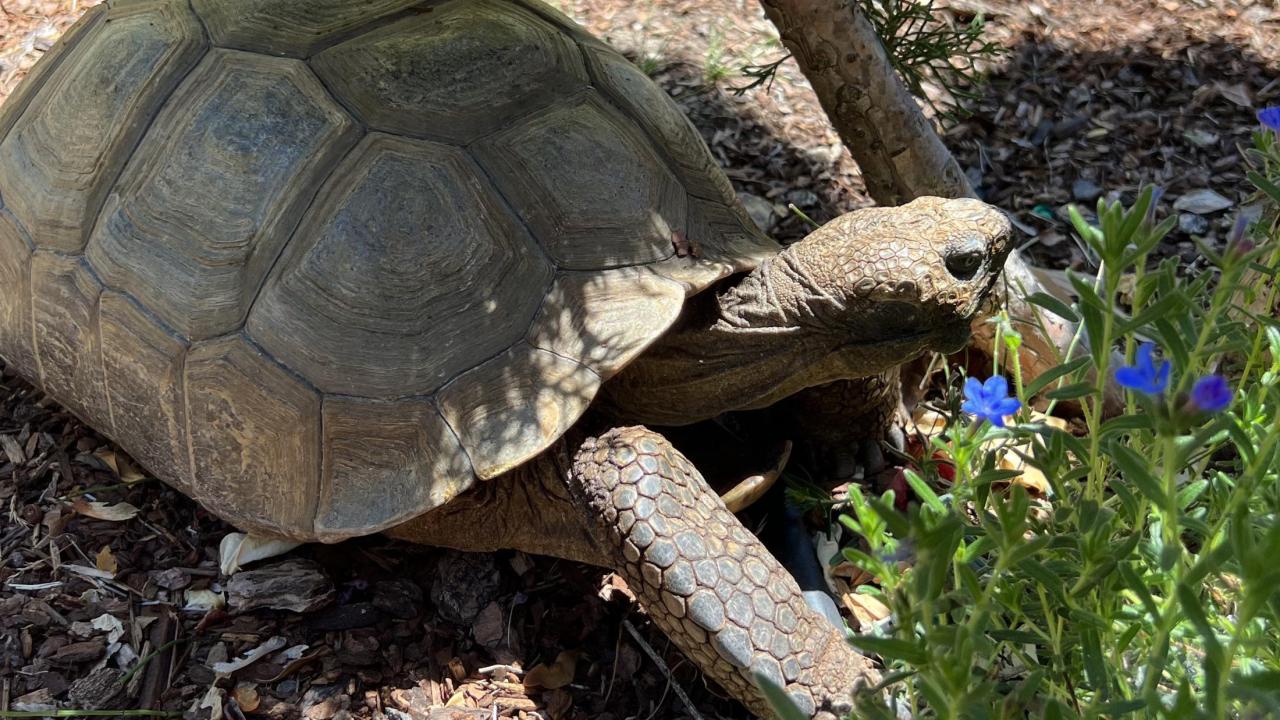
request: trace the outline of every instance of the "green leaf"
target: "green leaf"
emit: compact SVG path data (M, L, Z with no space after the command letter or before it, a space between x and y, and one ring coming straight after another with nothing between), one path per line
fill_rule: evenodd
M995 640L1025 644L1047 645L1048 641L1044 638L1033 633L1022 631L1003 629L992 629L987 631L987 635Z
M918 474L912 470L906 469L904 474L908 484L920 499L930 508L939 514L946 514L946 508L938 496Z
M1114 701L1101 704L1093 709L1102 717L1110 717L1132 713L1147 707L1147 701L1143 699L1132 699L1130 700Z
M1162 616L1158 605L1150 593L1147 585L1128 563L1120 563L1117 567L1119 574L1131 591L1136 594L1153 621L1159 621Z
M1261 174L1255 171L1247 173L1248 180L1261 190L1269 195L1274 203L1280 204L1280 187L1273 183Z
M1088 626L1081 631L1081 649L1085 667L1086 676L1092 688L1099 692L1105 698L1109 693L1109 685L1107 681L1106 664L1103 655L1098 630ZM1071 616L1075 617L1077 613L1073 612Z
M1131 415L1121 415L1104 422L1100 430L1101 436L1105 438L1119 433L1139 430L1154 431L1154 420L1151 415L1143 414L1135 414Z
M1207 480L1200 479L1184 487L1178 492L1176 501L1179 508L1184 510L1196 500L1207 489L1209 484Z
M1087 356L1082 356L1071 361L1057 366L1035 378L1032 382L1025 386L1024 393L1025 397L1033 397L1050 384L1062 377L1073 374L1082 368L1090 364L1091 358Z
M1176 590L1179 603L1186 617L1196 629L1204 642L1206 652L1215 659L1222 657L1222 650L1216 634L1210 625L1204 613L1204 609L1200 600L1188 586L1180 583Z
M1109 453L1119 467L1125 479L1137 487L1140 492L1159 507L1164 507L1168 504L1165 497L1165 493L1160 483L1150 471L1149 460L1143 457L1128 447L1118 442L1108 443Z
M1070 400L1090 395L1095 391L1095 387L1093 383L1085 382L1079 382L1055 389L1044 393L1044 397L1051 400Z
M778 720L807 720L806 716L788 696L782 688L775 684L768 678L759 673L753 673L755 681L767 701L774 712Z
M1048 546L1053 539L1051 535L1038 535L1028 542L1022 542L1018 544L1008 553L1006 561L1008 565L1018 565L1023 561L1033 557Z
M1073 323L1079 323L1079 315L1068 305L1057 297L1044 292L1036 292L1026 298L1028 302L1043 308L1056 315Z
M850 641L856 646L863 650L877 654L887 659L901 660L913 665L924 665L929 662L929 654L921 643L895 638L890 638L871 636L854 636Z

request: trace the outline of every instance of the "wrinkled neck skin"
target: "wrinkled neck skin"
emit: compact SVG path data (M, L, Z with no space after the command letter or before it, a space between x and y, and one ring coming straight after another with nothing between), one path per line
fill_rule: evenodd
M859 310L813 284L814 272L803 265L803 252L798 244L763 263L759 268L727 285L691 298L676 326L603 388L603 404L630 422L664 425L682 425L702 421L726 412L765 408L803 389L837 380L863 378L888 372L926 350L926 339L865 341L852 337L846 318Z

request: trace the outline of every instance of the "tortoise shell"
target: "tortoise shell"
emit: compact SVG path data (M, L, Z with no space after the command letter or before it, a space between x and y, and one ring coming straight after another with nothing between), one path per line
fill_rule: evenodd
M498 476L545 450L581 416L600 386L670 327L688 296L778 250L746 217L700 136L669 98L623 57L548 7L529 0L139 0L94 7L41 62L0 112L0 355L55 398L116 441L151 471L241 528L306 540L335 540L388 528L446 502L478 481Z

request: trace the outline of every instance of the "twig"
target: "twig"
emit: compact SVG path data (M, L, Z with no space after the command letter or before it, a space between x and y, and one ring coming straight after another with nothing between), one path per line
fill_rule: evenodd
M175 646L181 641L181 638L176 638L161 646L138 661L121 679L121 685L127 685L134 675L158 655Z
M706 720L698 711L679 683L674 680L667 665L651 646L643 638L629 620L623 618L623 625L632 637L645 653L654 663L667 679L671 688L682 702L693 720Z

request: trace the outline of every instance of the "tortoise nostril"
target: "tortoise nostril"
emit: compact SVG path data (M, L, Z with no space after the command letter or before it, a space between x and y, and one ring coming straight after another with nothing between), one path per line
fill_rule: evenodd
M974 278L983 265L984 255L981 251L970 249L949 252L946 257L945 264L948 272L959 281L968 281Z

